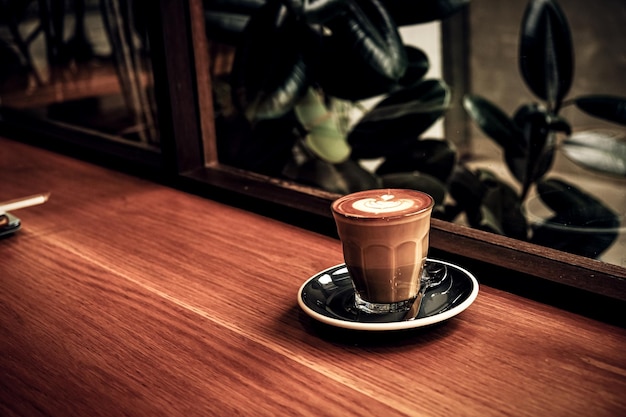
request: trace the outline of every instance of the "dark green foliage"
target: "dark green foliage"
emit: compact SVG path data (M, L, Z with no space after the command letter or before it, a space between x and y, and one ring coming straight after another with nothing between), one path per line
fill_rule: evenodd
M387 156L382 164L377 168L376 173L379 175L384 175L396 172L411 172L418 171L431 176L437 179L441 182L445 183L449 177L457 161L457 157L456 152L447 141L433 139L409 140L405 146L399 146L394 153Z
M575 102L578 108L591 115L605 120L623 125L626 125L626 98L622 97L603 95L589 95L576 98Z
M356 161L349 159L343 163L333 164L317 158L310 158L298 167L291 165L286 167L285 174L288 178L303 184L319 187L327 191L339 194L346 194L362 190L379 188L383 185L381 179L361 167Z
M427 73L430 67L430 63L427 56L422 50L412 46L405 46L405 51L407 58L407 62L408 64L404 75L399 80L395 88L398 89L406 87L412 87L415 83L419 83Z
M626 177L626 142L610 132L599 130L590 130L573 135L564 140L561 146L563 153L571 160L581 165L598 172L611 174L623 177Z
M282 7L279 1L271 1L253 14L247 25L236 53L231 74L231 87L233 95L233 101L250 121L280 117L292 110L299 98L305 93L310 83L309 70L304 61L304 54L300 47L300 39L307 34L301 35L305 29L291 16L281 15Z
M511 118L494 104L476 94L465 97L463 106L483 132L502 148L507 166L521 187L520 195L491 181L496 188L489 192L487 184L480 174L467 171L457 172L452 181L451 192L466 210L469 222L475 227L496 231L520 238L526 238L525 224L520 216L522 203L534 185L540 198L555 209L555 216L535 229L530 238L532 242L586 256L596 257L614 241L616 235L612 230L605 233L585 233L582 228L588 227L613 229L619 224L618 217L596 199L566 183L544 179L551 169L556 150L561 149L574 162L597 171L626 176L626 144L615 137L596 134L587 134L569 137L572 129L568 121L559 115L573 81L574 56L571 33L565 16L555 0L530 0L522 20L519 55L520 72L527 86L543 103L531 103L521 106ZM626 124L626 98L596 95L577 98L569 102L589 114L618 124ZM559 145L558 134L568 137ZM512 215L500 216L508 209ZM579 227L573 231L568 225Z
M525 146L521 129L514 121L497 106L481 96L475 95L466 95L463 100L464 108L484 133L496 141L503 149L507 154L511 154L517 156L523 156L525 153Z
M383 0L384 4L398 26L401 26L427 22L444 19L458 12L464 7L470 3L470 0L421 0L417 1L413 0Z
M312 2L296 0L278 1L233 0L208 3L207 12L213 18L217 12L246 15L246 27L239 32L230 27L232 39L237 39L235 57L229 83L233 105L244 117L224 117L219 120L220 131L237 132L236 141L226 145L235 146L240 151L224 150L232 164L264 173L275 173L271 163L277 163L282 176L339 193L380 186L381 178L364 170L357 160L370 156L376 158L383 156L385 149L395 149L392 143L413 142L443 114L449 102L450 91L442 81L422 80L429 68L428 58L421 49L403 44L395 23L384 4L378 0L345 1L323 0ZM340 162L324 160L324 155L338 155L330 147L344 145L330 141L323 142L324 149L307 149L309 129L316 126L304 126L292 117L292 111L312 87L330 100L337 98L352 101L360 100L384 94L389 96L367 114L346 137L350 144L356 144L349 160ZM394 11L399 12L424 13L428 9L429 19L436 19L450 14L465 2L431 0L422 4L426 9L419 11L408 3L394 2ZM298 114L313 122L318 119L303 114L301 108ZM267 127L274 127L274 137Z
M555 179L541 181L537 184L539 195L543 202L556 213L544 223L534 227L531 242L588 257L595 258L608 248L616 238L620 224L618 216L597 199L583 192L574 186L563 181Z
M408 64L405 48L395 25L383 5L374 0L355 3L350 9L352 13L341 14L328 21L329 34L321 35L321 52L316 55L316 78L328 95L346 100L355 101L387 93L394 87L405 74Z
M523 81L539 101L520 106L511 116L480 95L465 96L463 106L482 131L502 148L505 162L517 184L509 185L490 171L468 169L447 141L420 138L449 109L451 92L445 81L423 79L431 64L422 50L403 44L397 26L443 19L462 9L470 0L231 0L242 7L227 11L240 17L223 25L238 42L231 78L232 100L241 115L223 119L222 129L241 133L226 153L236 165L342 194L379 187L421 189L431 194L437 202L432 216L454 222L462 215L475 228L594 257L607 248L615 238L614 231L595 233L592 239L563 225L614 229L620 224L616 215L596 199L562 182L546 179L559 149L581 166L616 175L626 175L626 144L608 135L571 136L570 123L559 114L563 106L574 104L585 113L626 126L626 98L590 95L564 101L573 83L574 56L572 38L566 17L555 0L529 0L520 28L519 67ZM326 130L336 99L351 102L384 96L374 107L366 111L349 131ZM529 225L523 207L533 187L556 214L542 225ZM363 168L368 159L381 162L374 173ZM247 21L245 29L237 31L241 16ZM218 13L227 0L212 3ZM318 95L316 100L310 100L312 90ZM235 129L228 122L242 123Z
M527 85L535 95L547 102L549 111L557 112L561 102L568 92L572 84L574 67L574 60L572 40L568 23L564 14L556 1L550 0L531 0L528 4L522 21L519 52L519 59L520 71Z
M353 149L353 157L358 159L363 158L374 158L397 153L399 146L406 146L407 141L415 140L445 113L450 99L450 90L441 80L426 80L414 86L394 92L371 109L356 125L348 135L348 141Z
M447 193L445 184L438 179L430 175L416 171L411 172L401 172L381 175L382 183L382 188L393 188L416 189L427 193L432 196L437 207L443 207L445 197Z
M264 120L257 123L254 128L245 134L240 136L242 142L238 144L237 154L232 157L241 168L272 176L280 176L283 167L291 157L293 147L300 137L297 128L297 122L291 112L283 118ZM237 124L242 127L247 125L243 119Z

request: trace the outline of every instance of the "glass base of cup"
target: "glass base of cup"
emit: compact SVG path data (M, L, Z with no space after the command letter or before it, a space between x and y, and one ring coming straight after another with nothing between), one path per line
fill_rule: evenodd
M357 294L355 294L355 305L356 309L362 312L369 314L385 314L392 313L405 312L412 308L415 301L417 297L407 300L391 303L375 303L364 300Z

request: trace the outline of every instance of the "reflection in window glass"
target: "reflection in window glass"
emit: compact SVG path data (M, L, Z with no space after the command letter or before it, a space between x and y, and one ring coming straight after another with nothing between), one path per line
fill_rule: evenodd
M112 135L127 142L149 147L157 147L159 142L150 58L150 48L142 13L136 13L134 1L104 0L88 0L12 1L0 2L0 104L6 118L10 114L26 115L107 135Z

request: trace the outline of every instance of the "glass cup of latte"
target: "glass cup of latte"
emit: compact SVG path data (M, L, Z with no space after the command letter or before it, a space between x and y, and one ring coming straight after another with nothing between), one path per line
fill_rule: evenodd
M423 269L428 251L431 213L434 205L434 200L430 195L416 190L400 189L376 189L349 194L334 201L331 206L339 237L342 243L344 259L353 283L355 294L355 307L362 312L373 314L402 312L411 309L419 294Z

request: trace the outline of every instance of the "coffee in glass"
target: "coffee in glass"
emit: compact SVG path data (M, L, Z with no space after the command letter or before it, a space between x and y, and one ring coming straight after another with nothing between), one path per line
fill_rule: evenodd
M427 194L416 190L400 189L374 189L350 194L340 198L332 203L332 211L342 243L344 259L353 282L355 293L355 305L359 310L369 313L388 313L409 310L419 293L422 273L429 246L430 219L435 200Z

